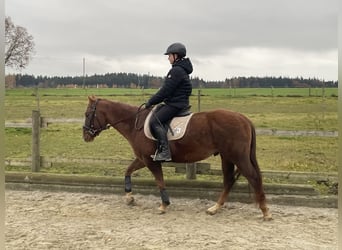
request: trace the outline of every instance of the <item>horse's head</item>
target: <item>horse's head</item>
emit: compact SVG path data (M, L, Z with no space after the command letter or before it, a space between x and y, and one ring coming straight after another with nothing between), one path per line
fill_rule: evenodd
M88 142L93 141L95 137L99 135L101 131L105 130L109 128L109 126L106 121L104 114L97 109L98 104L100 100L101 99L98 99L94 96L88 96L89 103L88 104L85 114L85 122L83 126L83 137L84 141Z

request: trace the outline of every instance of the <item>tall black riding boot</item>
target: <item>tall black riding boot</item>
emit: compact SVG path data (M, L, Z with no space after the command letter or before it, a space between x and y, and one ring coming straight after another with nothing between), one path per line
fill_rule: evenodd
M158 146L157 151L153 158L154 161L170 161L172 160L167 137L167 132L164 128L157 126L159 127L155 127L154 132L154 136L157 138L158 142Z

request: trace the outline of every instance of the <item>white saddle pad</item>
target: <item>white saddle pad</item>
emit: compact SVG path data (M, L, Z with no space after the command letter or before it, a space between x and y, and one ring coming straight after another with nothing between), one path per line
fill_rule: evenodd
M192 117L193 113L190 114L186 116L176 117L175 117L171 120L170 127L172 131L168 130L167 134L168 138L168 140L177 140L183 137L191 117ZM153 111L151 111L148 115L145 121L144 126L144 132L146 136L147 137L153 140L156 140L151 133L149 124Z

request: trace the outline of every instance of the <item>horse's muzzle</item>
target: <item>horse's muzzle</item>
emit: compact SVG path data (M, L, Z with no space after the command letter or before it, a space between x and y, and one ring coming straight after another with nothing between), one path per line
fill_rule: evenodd
M91 133L87 130L84 128L83 129L83 138L85 142L92 142L94 139L96 135L92 133Z

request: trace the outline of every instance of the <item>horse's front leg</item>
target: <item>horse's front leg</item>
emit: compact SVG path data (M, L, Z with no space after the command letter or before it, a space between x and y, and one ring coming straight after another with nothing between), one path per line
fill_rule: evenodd
M133 196L132 193L131 177L132 173L144 167L145 167L145 165L142 161L137 158L127 167L125 174L125 187L126 199L126 203L129 205L134 205L135 201Z
M161 204L159 208L160 213L165 213L166 211L167 206L171 205L170 204L169 196L166 190L163 175L162 167L160 162L151 162L153 163L148 163L148 167L150 171L151 171L155 178L156 183L160 191L160 195L162 203Z

